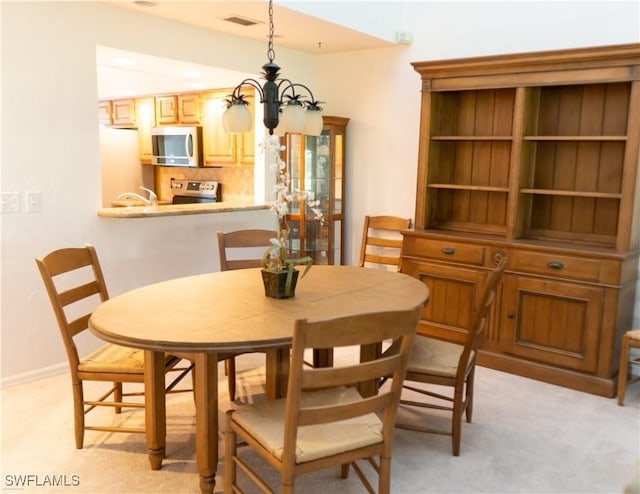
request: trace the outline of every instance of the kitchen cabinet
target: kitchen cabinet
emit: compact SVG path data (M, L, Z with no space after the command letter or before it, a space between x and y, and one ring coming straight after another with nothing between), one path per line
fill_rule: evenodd
M323 130L320 136L310 136L302 134L285 134L285 144L284 159L290 175L292 193L296 190L312 191L319 202L319 207L323 214L321 219L315 219L315 213L302 201L291 201L287 221L290 229L288 249L293 257L311 256L315 264L344 264L344 216L346 129L349 119L341 117L323 116Z
M613 396L621 335L632 326L640 242L638 161L640 141L640 44L413 63L422 80L421 114L415 230L404 233L402 270L423 280L433 290L419 330L437 337L455 341L465 334L470 320L469 304L488 271L504 256L508 257L507 269L490 320L478 361L482 365L605 396Z
M156 121L158 125L173 125L178 124L201 125L201 97L199 93L186 93L184 94L156 96L155 100L156 106Z
M113 126L133 126L136 124L135 99L120 99L113 101L112 111L113 119Z
M98 101L98 111L99 123L110 126L123 127L131 127L135 126L136 120L135 103L134 99L127 98L127 99L108 100Z
M108 126L112 125L113 121L112 116L112 100L102 100L98 102L98 119L100 124Z
M248 132L236 134L227 133L222 124L222 115L226 109L226 100L232 92L234 88L226 88L209 91L202 94L203 108L203 138L204 166L220 167L224 166L253 165L255 158L255 98L253 89L243 89L242 94L248 95L249 107L254 123Z
M152 160L151 135L151 129L155 124L155 102L154 97L145 97L141 98L112 100L102 100L98 102L98 107L99 123L106 126L126 128L136 128L138 132L139 151L140 161L143 164L150 164Z
M151 164L153 154L151 134L151 130L155 125L155 101L154 97L135 98L136 126L138 131L139 147L140 160L142 164Z

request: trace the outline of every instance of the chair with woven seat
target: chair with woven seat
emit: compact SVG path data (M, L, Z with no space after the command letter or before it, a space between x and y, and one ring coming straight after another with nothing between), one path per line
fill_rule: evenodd
M640 367L640 356L634 357L630 355L631 348L640 349L640 329L636 329L628 331L623 335L622 340L618 377L617 398L618 405L623 406L626 392L627 385L636 382L640 379L640 375L633 376L631 379L628 379L628 371L630 366L636 366Z
M363 232L359 260L359 267L376 267L389 269L389 267L399 270L401 258L402 238L400 232L411 227L411 219L394 216L383 215L381 216L365 216L364 221Z
M294 329L291 360L286 399L260 401L226 413L224 493L240 492L237 485L237 466L265 492L272 492L256 471L248 466L238 453L238 437L280 473L280 493L293 493L296 476L333 466L341 466L341 478L346 478L351 466L370 493L374 491L357 460L366 460L378 475L378 493L390 493L391 460L394 423L408 357L422 309L422 305L411 310L383 312L347 316L326 321L296 320ZM387 339L394 341L394 351L365 362L350 362L331 368L310 368L304 364L304 351L314 348L334 348L378 344ZM391 384L378 394L364 398L357 389L357 384L379 379L384 376L391 376Z
M400 231L411 227L412 219L389 215L371 216L364 217L363 230L358 267L364 267L399 271L401 262L402 237ZM313 350L313 367L331 367L333 363L333 353L332 349L322 350Z
M260 229L247 229L228 232L217 231L220 268L221 271L250 268L256 268L261 266L262 256L267 247L272 245L271 239L278 237L276 231ZM236 394L236 364L234 356L225 360L225 368L228 378L228 390L230 400L235 400Z
M99 348L86 357L80 357L75 340L79 335L88 333L88 325L91 312L97 304L109 298L102 270L94 247L88 244L81 248L65 248L53 251L36 261L55 314L69 363L73 391L75 443L77 449L83 448L85 430L134 433L143 433L145 428L133 427L120 427L112 425L86 425L84 416L98 407L113 407L117 415L124 408L145 408L143 400L134 401L128 397L144 395L141 391L123 392L123 383L144 383L144 351L108 343ZM178 372L177 376L165 390L169 392L190 372L192 365L180 366L181 358L173 355L165 355L165 372ZM84 381L99 381L112 383L112 388L96 399L84 400ZM113 401L108 400L113 395Z
M471 326L463 344L447 342L419 334L414 341L405 379L404 388L427 398L424 402L402 397L401 405L451 411L451 427L448 431L410 423L398 423L397 427L416 431L448 435L452 436L452 448L454 457L460 455L462 415L466 414L466 421L470 423L472 419L475 367L478 349L482 339L487 316L496 296L497 289L505 269L507 259L503 258L495 269L488 275L474 311ZM437 391L423 386L419 387L409 383L417 383L441 386L451 388L451 393L447 394L439 387Z
M363 267L399 271L401 262L402 238L400 231L411 227L412 219L389 215L371 216L366 215L364 219L358 266ZM313 367L331 367L333 363L333 353L331 349L322 350L316 349L313 353Z

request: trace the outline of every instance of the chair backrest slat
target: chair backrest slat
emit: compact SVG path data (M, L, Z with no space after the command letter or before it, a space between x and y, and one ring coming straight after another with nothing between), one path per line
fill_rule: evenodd
M366 398L360 401L331 406L308 408L301 409L298 419L298 426L304 426L346 420L372 413L379 413L383 411L392 404L393 395L389 394L384 394Z
M100 285L94 280L84 284L58 293L58 297L61 305L64 307L71 304L94 295L100 295Z

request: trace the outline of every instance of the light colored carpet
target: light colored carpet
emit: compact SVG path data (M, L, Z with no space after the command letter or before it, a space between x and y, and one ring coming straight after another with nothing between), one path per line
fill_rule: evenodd
M625 407L618 407L615 401L479 367L477 372L474 423L463 425L461 457L452 457L449 437L396 429L392 469L392 493L434 493L621 493L637 471L640 452L640 384L629 387ZM193 399L190 393L169 396L167 402L167 456L160 471L150 471L143 435L86 432L84 450L74 448L71 391L68 375L63 374L2 389L2 492L47 493L199 493L195 456ZM340 479L338 470L332 469L301 477L296 483L297 492L315 494L342 492L356 493L365 492L353 472L347 480ZM262 399L264 376L263 355L255 354L238 357L239 401ZM105 419L142 425L142 411L127 412L117 419L108 411ZM226 393L226 379L221 373L221 413L230 406ZM221 443L216 492L221 492L224 457ZM420 420L407 411L400 411L403 419ZM262 471L269 469L256 459L253 463ZM274 472L269 478L277 491L277 477ZM246 447L242 453L248 457L255 456ZM248 492L258 492L249 485Z

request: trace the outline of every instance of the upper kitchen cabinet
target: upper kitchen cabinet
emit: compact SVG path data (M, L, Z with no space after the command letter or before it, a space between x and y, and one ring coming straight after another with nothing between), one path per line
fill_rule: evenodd
M198 93L186 93L184 94L156 96L155 100L156 108L156 121L158 125L172 125L179 124L200 125L202 121L201 113L201 95Z
M152 164L152 149L151 128L155 126L155 102L154 97L145 97L143 98L136 98L135 102L136 120L136 125L138 132L140 159L143 164Z
M128 99L108 100L99 101L98 106L98 114L99 122L104 125L124 127L132 127L136 125L135 99Z
M468 328L470 302L488 273L502 257L508 257L507 269L490 317L478 361L483 365L605 396L614 396L620 337L632 326L640 242L640 177L638 172L640 139L640 44L634 44L413 63L422 80L415 230L404 232L402 271L424 280L433 294L423 314L420 331L441 338L459 342Z
M292 201L287 219L290 230L288 247L294 257L310 256L315 264L344 264L344 204L345 182L345 147L348 118L328 116L323 116L323 130L320 136L310 136L302 134L287 134L284 160L289 168L292 194L296 189L313 192L322 212L322 218L318 219L313 211L302 201Z
M136 128L138 132L140 158L141 164L150 164L152 160L151 137L150 133L152 127L156 125L155 116L155 100L153 96L131 99L107 100L102 100L98 102L98 112L100 124L114 127L131 128Z
M226 108L226 100L232 92L231 88L208 91L202 94L203 108L203 138L204 166L218 167L223 166L253 165L255 156L255 120L250 131L238 134L226 133L222 123L222 116ZM248 96L249 106L253 122L255 113L255 105L254 90L246 89L241 92Z
M112 119L112 108L113 104L111 100L102 100L98 102L98 119L100 124L108 126L112 125L113 120Z

